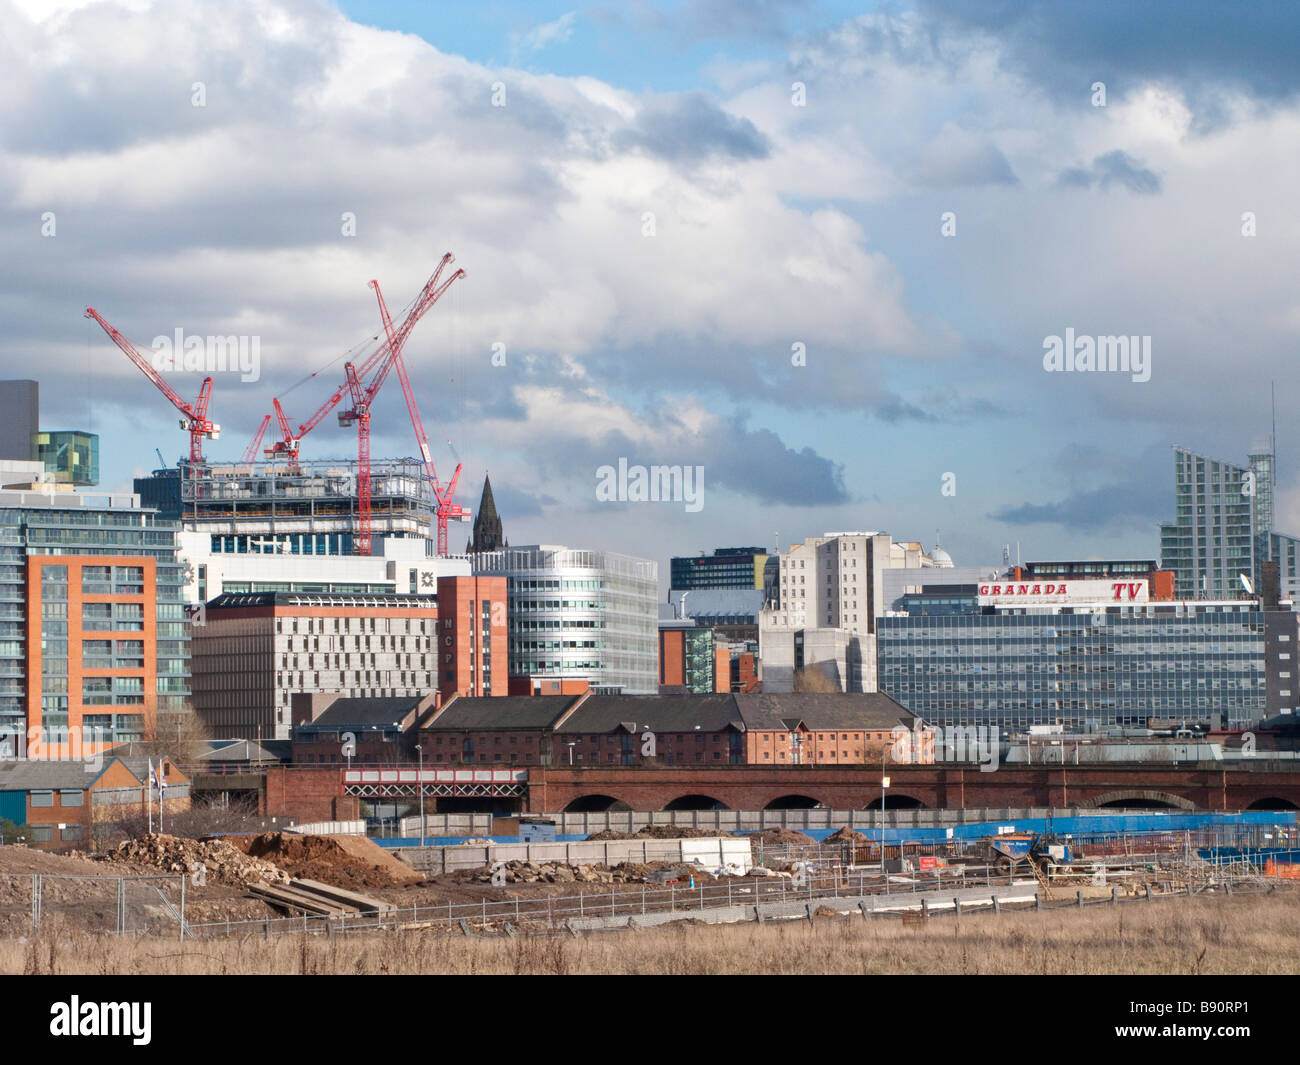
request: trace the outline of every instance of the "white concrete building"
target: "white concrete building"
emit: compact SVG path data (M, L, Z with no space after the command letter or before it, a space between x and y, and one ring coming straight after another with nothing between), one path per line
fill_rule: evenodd
M765 692L792 691L796 671L816 665L846 692L876 692L875 620L891 607L882 575L891 570L951 569L953 560L940 548L928 555L918 542L895 542L888 533L874 532L831 532L791 546L780 556L777 595L759 615L760 670Z
M188 603L204 603L223 594L249 594L278 591L329 594L436 594L438 576L470 575L471 567L468 556L436 557L432 554L433 541L415 537L386 537L376 542L373 555L337 554L292 554L284 550L283 542L267 541L263 552L229 553L213 550L221 542L206 531L184 530L177 535L185 570L184 596Z

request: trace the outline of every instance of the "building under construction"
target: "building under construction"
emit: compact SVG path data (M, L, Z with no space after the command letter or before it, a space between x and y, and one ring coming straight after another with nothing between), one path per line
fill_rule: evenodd
M213 552L243 554L352 555L359 527L357 460L314 460L295 463L179 463L176 468L158 470L134 483L145 505L155 507L187 529L211 534ZM414 458L371 461L371 530L376 537L433 538L432 497L423 465Z

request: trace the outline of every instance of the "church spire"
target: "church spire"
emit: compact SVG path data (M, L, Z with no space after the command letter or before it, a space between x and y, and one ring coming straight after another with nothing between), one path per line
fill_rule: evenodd
M489 478L486 474L481 498L474 521L472 538L467 546L467 553L474 553L496 550L509 544L504 538L502 524L496 506Z

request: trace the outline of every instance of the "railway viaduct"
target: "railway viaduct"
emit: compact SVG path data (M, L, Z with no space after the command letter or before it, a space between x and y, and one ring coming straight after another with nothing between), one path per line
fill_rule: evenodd
M638 811L713 809L755 810L823 806L839 810L880 808L882 770L863 766L736 766L556 766L501 769L423 768L428 810L489 810L538 813L632 809ZM1261 762L1248 767L1119 765L1049 766L999 766L994 772L981 772L978 766L888 766L887 808L965 809L969 808L1086 807L1166 808L1195 810L1300 809L1300 772ZM218 792L242 786L265 815L291 815L306 821L359 818L362 800L410 803L418 797L416 768L396 765L353 770L322 766L275 767L244 778L194 777L196 790Z
M885 770L891 785L886 793L888 808L1104 807L1113 806L1223 810L1300 808L1300 772L1264 768L1236 769L1136 765L1044 766L1001 766L992 772L981 772L978 767L890 765ZM648 810L725 808L743 810L821 805L839 810L881 807L881 769L859 766L589 767L530 767L526 809L530 812L618 809Z

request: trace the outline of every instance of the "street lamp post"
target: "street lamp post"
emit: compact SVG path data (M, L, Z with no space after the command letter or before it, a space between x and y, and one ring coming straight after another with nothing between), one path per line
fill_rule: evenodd
M417 777L417 786L419 798L419 822L420 846L424 846L424 839L426 834L425 825L422 767L422 745L418 744L414 746L417 752L419 767Z

